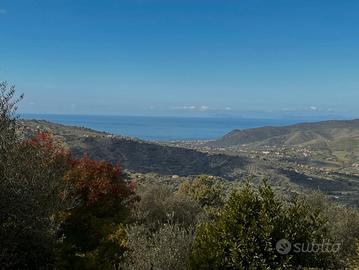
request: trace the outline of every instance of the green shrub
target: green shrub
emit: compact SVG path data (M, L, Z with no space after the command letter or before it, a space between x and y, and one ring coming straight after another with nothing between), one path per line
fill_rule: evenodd
M184 194L189 196L195 201L199 203L201 207L208 208L219 208L223 206L224 200L225 194L224 196L225 191L224 186L219 182L210 178L210 176L201 175L195 178L192 182L186 181L181 184L178 191L179 194Z
M337 254L338 261L341 261L343 267L354 258L359 256L358 250L359 234L359 211L358 209L339 204L328 199L321 193L315 192L302 197L301 200L305 200L310 207L319 209L324 217L325 216L327 220L326 227L334 242L341 243L340 249Z
M294 200L288 207L283 205L281 201L275 197L270 187L265 184L261 186L256 190L248 184L240 190L232 192L217 220L200 225L197 229L190 262L190 269L291 269L299 267L332 267L336 263L333 254L311 253L296 253L292 250L289 254L281 255L276 249L277 242L282 239L286 239L291 243L320 243L324 239L331 239L323 226L326 222L317 210L311 208L300 200Z

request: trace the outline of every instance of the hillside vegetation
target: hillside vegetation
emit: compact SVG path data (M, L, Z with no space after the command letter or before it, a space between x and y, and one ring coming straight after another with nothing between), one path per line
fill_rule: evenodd
M18 122L21 131L30 136L39 131L52 133L55 139L64 143L77 158L87 153L92 158L99 160L103 159L111 162L115 162L119 161L127 170L143 173L155 172L160 174L185 176L192 175L207 174L217 176L222 176L231 177L231 173L237 168L243 168L247 163L245 157L228 156L221 154L210 154L190 149L166 146L154 143L147 142L132 138L114 135L83 128L67 126L52 123L45 121L27 121L23 120Z

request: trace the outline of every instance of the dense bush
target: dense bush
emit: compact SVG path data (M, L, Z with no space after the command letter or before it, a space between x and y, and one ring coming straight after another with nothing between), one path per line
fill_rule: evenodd
M326 268L333 267L335 262L332 254L314 253L291 253L287 255L280 255L276 249L277 242L282 239L286 239L292 243L321 243L323 239L331 239L323 225L327 222L318 211L309 207L296 199L289 207L285 207L275 196L270 188L266 185L260 186L257 192L248 184L240 190L233 192L226 203L222 212L216 221L203 224L198 227L193 247L190 265L191 269L289 269L300 267L322 267Z
M359 268L359 251L358 247L359 241L359 211L356 209L336 203L327 199L322 193L314 192L315 193L310 193L306 196L302 196L300 199L306 201L309 207L318 209L321 211L322 215L326 217L327 221L326 227L334 242L341 243L341 247L339 251L336 255L338 260L342 265L344 267L349 262L356 262Z

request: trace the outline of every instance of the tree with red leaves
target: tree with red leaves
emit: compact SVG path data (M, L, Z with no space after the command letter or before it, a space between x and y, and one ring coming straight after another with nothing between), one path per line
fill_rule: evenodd
M128 182L124 181L119 165L113 165L107 162L91 160L87 155L82 158L72 162L72 168L65 174L65 181L69 181L74 185L76 192L87 206L91 206L97 203L110 201L115 204L111 206L116 208L115 203L121 204L134 192Z
M64 180L73 185L75 193L80 203L80 205L71 211L64 223L62 232L64 236L62 257L62 264L59 268L67 268L74 265L82 269L90 269L94 268L99 269L112 269L121 261L126 248L126 234L122 225L128 222L130 215L130 210L136 198L132 183L125 180L119 165L113 165L107 162L91 160L87 155L80 159L72 160L70 169L65 173Z
M7 83L0 83L0 240L0 264L3 269L51 269L55 267L59 269L90 269L106 269L118 264L126 248L126 234L122 224L127 222L131 205L135 198L133 186L124 179L119 166L104 162L91 160L86 156L80 159L74 159L61 143L56 142L49 134L41 132L29 139L22 141L16 129L16 106L18 99L14 98L15 91L14 87L8 88Z

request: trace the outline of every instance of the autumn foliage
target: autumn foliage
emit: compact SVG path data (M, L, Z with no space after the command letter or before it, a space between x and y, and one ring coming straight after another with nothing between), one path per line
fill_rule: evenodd
M22 166L18 170L23 175L33 172L33 179L38 179L42 176L51 175L54 181L45 184L35 183L39 190L39 197L51 193L55 199L47 202L45 197L41 199L42 205L50 204L57 200L57 205L68 205L68 207L56 208L48 213L60 223L57 235L57 260L56 269L67 269L74 266L78 269L104 269L111 268L111 265L119 264L122 259L122 255L126 250L126 235L123 225L128 222L132 205L137 199L133 182L126 180L119 164L114 165L108 162L93 160L86 156L79 158L73 157L61 143L56 142L50 134L42 132L20 143L17 160L21 161ZM47 186L57 187L50 191Z
M60 230L60 235L62 239L58 254L60 263L56 267L59 269L67 269L71 268L82 269L110 269L114 265L118 265L122 259L123 255L126 250L126 235L123 224L129 221L132 204L137 200L135 193L134 183L125 179L125 175L122 172L119 164L114 165L108 162L93 160L86 156L78 159L71 156L67 152L57 148L56 146L48 137L41 134L35 137L35 139L28 142L30 145L41 148L62 160L66 160L66 170L63 175L63 179L64 183L70 185L72 189L70 197L76 201L76 206L69 210L63 215L65 218Z
M43 132L39 132L29 139L25 140L20 144L18 152L22 155L20 158L24 158L22 170L31 170L35 167L41 166L42 170L46 170L50 171L51 170L53 174L56 174L58 178L62 178L66 171L70 169L71 161L72 161L70 152L64 148L64 147L61 143L55 142L51 135L47 133ZM59 182L56 184L66 185L63 181Z
M59 143L55 142L50 134L45 132L38 132L32 137L31 138L24 141L24 145L30 146L39 150L41 150L47 155L49 159L53 157L70 157L69 151L65 150L64 146Z
M87 155L81 158L75 158L70 153L62 144L55 141L50 134L44 132L40 132L31 138L24 141L21 145L22 152L32 152L32 159L27 159L26 166L29 170L34 162L42 162L44 166L52 167L56 166L62 169L64 183L71 184L74 189L74 196L87 206L92 206L97 203L112 202L114 208L116 203L124 201L132 196L135 191L135 186L133 182L129 181L125 181L119 164L114 165L105 161L99 161L90 159Z
M107 162L91 160L88 156L84 156L83 158L71 161L71 168L65 175L64 179L74 185L76 193L87 206L90 206L104 200L113 202L120 201L130 196L134 191L129 183L124 181L119 165L113 165Z

